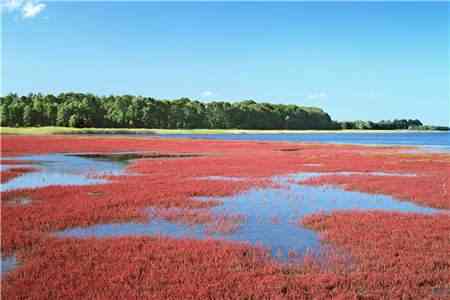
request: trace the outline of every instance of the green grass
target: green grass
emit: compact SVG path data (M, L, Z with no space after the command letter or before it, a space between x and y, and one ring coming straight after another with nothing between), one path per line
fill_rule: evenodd
M135 129L113 128L80 128L58 127L21 127L17 128L13 127L0 127L0 134L19 135L46 135L69 134L265 134L288 133L302 133L306 134L311 133L350 133L354 132L361 133L397 132L431 132L429 131L397 130L252 130L230 129Z
M111 128L80 128L58 127L53 127L0 127L0 134L25 135L41 135L64 134L155 134L154 130L150 129L133 129Z
M291 132L289 131L271 130L273 131L265 130L249 130L227 129L134 129L112 128L80 128L58 127L21 127L17 128L13 127L0 127L1 134L30 135L40 135L63 134L231 134L254 133L272 133Z
M115 128L80 128L58 127L17 127L19 128L11 127L0 127L0 134L19 135L37 135L72 134L213 134L236 133L250 132L246 130L244 130L199 129L191 129L193 130L185 129L137 129Z

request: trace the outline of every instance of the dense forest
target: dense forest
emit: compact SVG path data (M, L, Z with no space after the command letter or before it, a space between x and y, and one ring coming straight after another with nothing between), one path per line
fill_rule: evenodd
M234 128L243 129L334 129L337 125L331 120L330 116L318 108L304 107L293 105L277 105L266 103L257 103L253 101L230 102L214 102L204 103L184 98L173 100L156 100L151 98L127 95L100 97L91 94L69 93L64 93L56 96L52 95L31 94L27 96L19 96L11 94L1 98L1 126L58 126L81 127L116 128L156 128L179 129L211 128L224 129Z
M83 128L87 127L108 128L146 128L179 129L288 129L294 130L311 129L401 129L422 128L422 123L418 120L401 120L374 122L359 121L351 122L337 122L332 120L328 114L319 108L280 104L260 103L250 100L238 102L212 102L204 103L184 98L173 100L157 100L152 98L128 95L118 96L97 96L92 94L74 93L64 93L57 95L30 94L27 96L19 96L13 93L0 98L1 126L19 127L36 126L59 126Z

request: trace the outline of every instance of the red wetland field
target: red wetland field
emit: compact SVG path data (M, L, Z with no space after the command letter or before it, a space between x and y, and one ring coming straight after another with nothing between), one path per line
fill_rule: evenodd
M46 185L1 190L1 249L3 258L15 257L16 265L1 276L1 290L3 299L310 299L450 299L450 154L424 151L405 147L384 147L303 143L226 141L106 136L25 136L3 135L1 139L1 181L3 186L37 172L40 167L27 160L30 155L88 153L100 157L121 153L134 153L126 163L122 172L98 175L93 172L86 174L91 180L104 180L98 184L76 185ZM61 236L56 233L75 228L89 228L103 224L139 224L143 226L154 219L184 227L206 226L206 231L237 235L244 225L253 221L244 213L220 214L215 209L233 197L257 189L274 191L285 188L270 178L298 173L317 174L306 178L289 180L291 185L309 189L337 190L344 194L389 197L401 205L436 209L432 212L361 209L347 209L301 214L290 223L293 227L289 237L297 240L295 228L307 230L318 237L324 251L296 254L294 260L279 260L262 244L209 237L198 239L193 236L173 236L161 234L127 234L115 236ZM271 216L269 229L285 221L281 216Z

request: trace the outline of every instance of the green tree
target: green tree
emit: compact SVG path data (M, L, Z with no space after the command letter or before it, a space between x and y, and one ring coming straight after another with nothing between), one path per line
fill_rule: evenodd
M35 125L33 121L33 112L32 107L26 105L23 111L23 125L26 126L30 126Z
M159 100L129 95L100 97L92 94L80 93L62 93L58 95L43 95L38 93L20 97L15 94L10 94L0 98L0 113L2 126L37 126L50 125L84 127L149 128L203 128L274 129L392 129L425 128L418 119L399 119L391 121L372 122L368 121L343 122L339 123L332 120L328 114L319 108L267 103L258 103L252 100L231 103L222 101L203 103L185 98L173 100Z

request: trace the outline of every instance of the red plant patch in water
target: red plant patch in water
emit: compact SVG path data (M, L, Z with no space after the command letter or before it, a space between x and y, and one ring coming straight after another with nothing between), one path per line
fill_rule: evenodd
M436 293L448 288L450 259L448 234L450 230L449 215L428 216L408 214L368 213L357 213L349 212L327 216L312 216L303 221L309 226L323 233L324 238L348 250L355 261L350 268L340 265L322 268L306 257L304 265L285 266L268 259L266 252L246 245L219 241L178 240L156 237L140 237L97 239L47 239L29 251L20 251L16 254L23 265L5 276L3 284L3 295L7 298L86 298L103 299L107 298L180 299L226 298L231 299L346 299L350 298L377 299L385 298L420 299L440 299Z
M222 234L230 234L236 232L246 220L246 216L238 214L231 215L225 214L220 214L215 216L213 222L207 225L206 229L206 233L211 234L219 233Z
M238 296L240 291L234 291L232 287L237 285L248 286L250 277L247 273L264 268L261 259L263 253L245 246L233 245L212 241L174 240L156 237L150 238L88 239L84 240L68 239L51 239L30 252L18 254L18 258L24 265L19 269L6 276L2 291L5 298L61 299L113 299L135 299L139 298L158 299L206 298L214 295L227 297ZM270 283L270 272L266 279ZM248 291L249 296L254 291Z
M363 298L378 299L444 299L435 293L440 289L447 289L447 294L445 298L450 297L450 214L426 215L379 212L340 212L329 215L314 215L304 218L301 222L308 227L320 231L322 238L349 251L356 263L356 268L348 274L352 284L352 289L359 292Z
M351 289L351 282L340 273L321 272L311 264L303 267L283 266L270 260L263 249L254 248L244 244L210 240L203 241L189 240L177 240L159 237L126 237L102 239L49 239L30 251L17 253L21 267L9 273L3 279L3 297L8 298L59 299L241 299L305 299L344 298L357 295Z
M399 199L410 201L420 204L437 208L450 209L450 170L444 170L438 174L430 175L405 177L403 176L383 176L361 175L343 176L345 175L329 175L311 178L301 182L302 184L317 185L337 185L348 191L358 191L373 194L385 194L393 196Z
M0 165L18 165L29 164L33 164L33 161L20 160L10 159L1 159L0 157ZM2 154L3 156L3 153Z
M205 195L212 195L216 192L221 195L228 195L249 187L249 183L239 182L222 182L193 180L180 183L176 179L164 181L157 177L139 176L124 177L117 177L114 182L106 184L87 186L52 186L36 189L15 190L2 193L2 251L8 254L29 244L30 236L37 240L51 232L73 227L80 227L103 223L136 221L141 222L148 222L149 216L145 209L150 207L190 209L207 208L217 204L212 201L201 201L193 200L192 196ZM27 197L33 200L29 206L9 206L4 204L20 197ZM198 220L199 216L190 210L184 210L184 213L175 216L181 220ZM207 215L209 222L213 215Z
M206 224L211 222L214 220L214 216L210 210L188 209L153 209L151 212L151 216L155 218L162 219L171 222L175 223L179 223L187 225L191 225Z
M214 213L207 209L176 209L152 209L150 213L151 217L158 219L162 219L174 223L178 223L190 226L199 225L205 225L205 234L216 234L214 233L229 234L235 232L240 227L242 223L246 221L246 217L239 214L234 214Z
M223 168L224 164L216 164L219 158L211 157L207 160L204 156L180 160L139 160L134 162L130 168L132 175L114 176L109 176L110 183L90 186L51 186L33 189L14 190L2 193L2 198L7 202L12 202L21 197L27 197L33 200L30 204L24 207L2 205L3 214L2 223L3 228L2 241L2 251L10 253L23 247L29 247L32 240L39 240L49 233L73 227L80 227L103 223L136 221L141 222L147 222L149 218L146 211L148 207L165 208L181 208L188 209L207 208L218 204L213 201L197 201L192 198L198 196L226 196L246 190L254 186L267 184L267 181L257 179L244 181L200 180L195 177L199 175L208 175L218 173L218 169ZM193 213L186 210L184 214L176 216L181 220L191 218ZM231 222L227 222L228 228L223 221L218 227L232 229ZM228 168L234 171L234 165Z
M27 173L35 171L36 169L32 167L13 167L13 168L1 171L0 174L0 183L5 183L15 178L23 175Z

